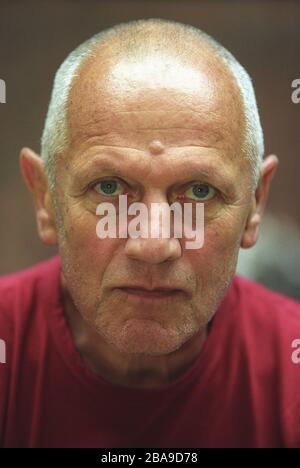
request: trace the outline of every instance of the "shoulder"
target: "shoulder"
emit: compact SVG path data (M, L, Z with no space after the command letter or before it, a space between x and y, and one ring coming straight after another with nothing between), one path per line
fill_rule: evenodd
M227 335L229 343L235 343L235 351L239 350L240 356L256 378L260 375L263 381L271 375L281 383L294 381L298 384L293 386L294 391L300 387L300 364L295 367L295 357L298 351L300 358L300 352L296 349L300 343L300 305L298 301L273 291L253 281L236 276L233 281L229 294L232 299L226 308L223 316L222 325L226 325ZM297 399L300 405L300 399Z
M40 277L47 273L51 273L53 270L58 268L60 264L60 257L56 256L50 259L36 264L32 266L12 274L4 275L0 276L0 288L1 292L6 291L12 288L20 286L26 284L34 282Z
M241 353L244 357L244 362L252 383L256 388L260 388L263 396L263 406L267 407L269 401L276 399L272 412L280 412L282 436L285 441L286 446L300 446L300 399L299 395L300 379L300 303L293 299L272 291L257 283L241 277L236 277L233 284L238 300L237 315L234 320L237 325L237 332L241 337Z
M284 328L288 328L290 326L296 327L300 332L300 302L294 299L273 291L258 283L240 276L235 276L233 283L233 288L238 299L239 311L241 318L249 319L258 325L261 324L266 323L270 325L278 323L282 324Z
M263 363L264 357L275 365L275 360L278 371L282 365L282 373L290 367L292 353L296 343L300 340L300 302L276 292L270 290L257 282L237 276L234 278L232 294L235 293L237 307L232 316L233 319L232 326L236 328L237 333L241 336L246 347Z
M34 384L35 374L40 356L37 350L41 350L47 341L47 310L58 297L60 274L60 259L56 257L25 270L12 274L0 277L0 402L0 433L3 433L6 422L8 408L19 403L14 400L22 385L28 386L30 381ZM28 381L23 383L24 375Z
M23 270L11 274L0 276L0 288L1 294L9 293L11 291L15 290L19 288L24 289L30 285L34 286L40 278L46 275L53 274L54 271L60 268L60 258L57 256L50 259L36 264Z
M36 346L36 343L44 339L46 335L48 313L59 300L60 282L60 260L58 256L16 273L0 277L0 338L2 346L5 346L7 361L7 370L13 363L15 364L31 350L29 345Z
M58 256L51 259L37 264L31 267L13 274L6 275L0 277L0 335L8 326L11 327L12 323L20 321L26 312L32 310L42 297L51 296L51 290L54 286L53 282L54 277L58 277L58 273L60 269L60 260Z

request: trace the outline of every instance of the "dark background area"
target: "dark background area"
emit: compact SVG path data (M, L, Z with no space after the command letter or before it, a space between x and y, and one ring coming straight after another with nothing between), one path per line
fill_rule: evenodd
M280 159L280 167L272 187L268 210L281 224L292 222L300 229L300 106L291 102L291 82L300 76L300 1L172 1L129 1L125 0L95 1L0 1L0 78L5 80L7 88L7 103L0 106L0 274L12 272L35 263L52 255L54 251L41 244L36 233L34 214L30 197L22 181L19 170L19 151L22 146L29 146L39 153L40 139L55 71L70 51L87 38L103 29L123 21L151 17L172 19L197 26L212 35L231 51L245 67L253 78L265 133L266 153L274 152Z

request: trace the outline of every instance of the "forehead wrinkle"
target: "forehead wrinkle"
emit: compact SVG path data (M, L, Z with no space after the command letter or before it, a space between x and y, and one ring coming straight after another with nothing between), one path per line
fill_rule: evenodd
M119 147L133 149L137 151L142 151L148 148L151 141L158 140L167 148L187 146L194 147L198 146L209 147L222 144L225 137L223 133L211 128L207 130L203 128L191 127L187 127L186 125L169 127L167 128L151 126L138 127L133 125L125 130L122 126L117 127L116 124L113 129L107 123L107 128L103 129L102 124L93 123L93 125L88 125L77 134L76 139L71 142L70 148L75 152L93 143L111 147Z
M129 48L125 47L123 42L126 35L112 37L95 48L93 56L83 62L73 82L70 94L69 107L76 106L77 110L86 108L91 109L90 103L95 104L99 96L102 101L101 113L109 108L110 95L115 97L120 112L125 111L131 94L136 101L140 101L145 94L143 90L147 89L147 95L151 93L155 94L160 86L165 90L169 106L171 104L176 88L181 96L185 95L182 109L188 107L191 112L195 102L200 98L202 109L205 102L210 107L204 110L214 111L211 106L221 100L222 104L221 109L233 101L240 101L238 89L231 72L207 42L188 34L184 36L190 45L197 46L191 48L187 57L186 47L172 42L165 46L157 37L148 49L138 47L138 41L132 48L132 42ZM128 93L121 90L125 82ZM162 103L160 98L155 105ZM166 71L169 77L166 82ZM181 76L186 78L178 81ZM153 87L153 77L156 81ZM195 88L195 93L190 92ZM187 74L190 80L186 79ZM170 76L175 78L170 80Z
M165 154L157 156L156 164L153 166L154 159L145 153L144 157L139 156L136 160L136 156L122 153L118 151L114 151L101 155L98 153L88 160L83 156L79 165L73 167L74 175L81 178L89 176L101 171L112 172L116 175L123 176L128 171L127 178L133 180L133 175L135 171L138 176L138 182L142 181L144 182L153 176L157 176L161 179L164 177L169 176L177 179L177 182L184 179L188 179L192 180L198 177L198 175L213 179L223 183L223 185L229 186L233 183L233 178L228 171L220 161L221 160L214 161L207 159L202 159L200 154L189 155L181 154L180 158L176 155L166 156Z
M203 131L203 138L214 138L214 141L219 141L224 135L228 138L232 132L232 124L224 112L224 98L226 107L232 108L232 114L239 110L234 108L231 96L234 91L226 80L227 85L226 90L222 92L222 106L217 92L213 93L210 100L207 94L207 89L200 89L198 95L192 96L182 90L174 93L167 89L151 89L137 89L132 96L127 93L118 99L118 93L116 89L109 89L106 85L107 80L103 80L103 75L109 76L110 71L96 73L98 67L91 64L84 74L84 66L81 71L82 79L77 81L71 89L71 98L68 108L71 134L77 130L80 134L84 133L84 128L88 129L92 126L101 126L101 132L105 133L113 129L120 132L124 131L128 132L128 126L132 126L131 131L147 131L151 126L153 130L174 129ZM209 77L209 82L214 83L217 79L212 71L206 72ZM81 91L85 93L83 99L79 99ZM160 109L163 104L167 109ZM199 123L199 117L202 113L202 118ZM78 116L80 116L80 121L78 126ZM84 86L86 81L89 87ZM213 84L217 89L218 85ZM200 110L196 109L200 106Z
M122 110L118 107L116 111L106 110L99 107L98 111L94 108L93 115L88 116L87 112L83 112L83 118L80 122L80 129L82 133L96 126L101 128L101 134L105 134L110 133L112 128L116 131L125 129L128 130L128 124L132 127L132 131L152 129L158 130L179 129L195 130L204 134L213 135L217 138L223 136L222 128L219 129L211 123L216 123L215 112L208 113L191 110L182 110L178 109L170 110L145 110L141 109L137 110ZM221 123L218 119L217 124Z
M136 164L136 168L139 161L140 170L142 165L146 166L147 162L145 157L141 165L141 156L137 157L139 159L134 161L135 157L127 152L126 153L110 148L103 147L102 150L98 147L94 150L98 152L92 156L87 155L89 154L83 154L80 158L80 162L73 163L73 170L75 175L85 175L94 172L100 171L105 169L106 171L112 170L116 174L122 175L121 168L123 163L123 169L129 168L127 169L132 172L133 164Z
M122 144L113 144L110 142L106 144L103 140L104 138L108 139L108 137L117 136L114 132L112 132L102 135L97 135L99 134L92 135L88 138L83 140L83 142L79 145L79 149L74 154L79 154L83 157L85 156L89 157L93 156L95 152L99 152L99 149L101 152L108 151L118 149L121 151L125 149L134 152L141 153L144 151L134 146L129 146ZM112 138L112 142L117 140ZM92 154L85 154L90 153Z

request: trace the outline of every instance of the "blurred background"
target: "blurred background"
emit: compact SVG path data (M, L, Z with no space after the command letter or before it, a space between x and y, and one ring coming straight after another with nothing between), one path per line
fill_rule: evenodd
M258 244L254 249L241 252L238 269L242 274L258 280L272 288L300 299L300 104L294 104L291 99L291 82L300 76L300 2L286 0L234 1L218 0L134 0L26 1L0 0L0 78L6 81L6 103L0 105L0 274L11 273L54 255L56 250L43 246L37 237L32 203L21 178L19 170L19 151L22 146L28 146L39 152L41 134L55 72L68 53L91 35L117 23L134 19L156 17L176 20L198 26L213 36L232 52L245 67L253 78L265 134L266 152L278 154L280 166L272 186L266 217Z

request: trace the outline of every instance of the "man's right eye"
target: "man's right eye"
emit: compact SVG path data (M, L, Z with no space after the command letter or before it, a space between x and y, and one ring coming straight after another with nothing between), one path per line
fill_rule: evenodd
M105 196L117 196L121 195L124 191L124 189L121 184L117 181L112 179L113 180L107 180L101 181L95 184L93 188L99 194Z

